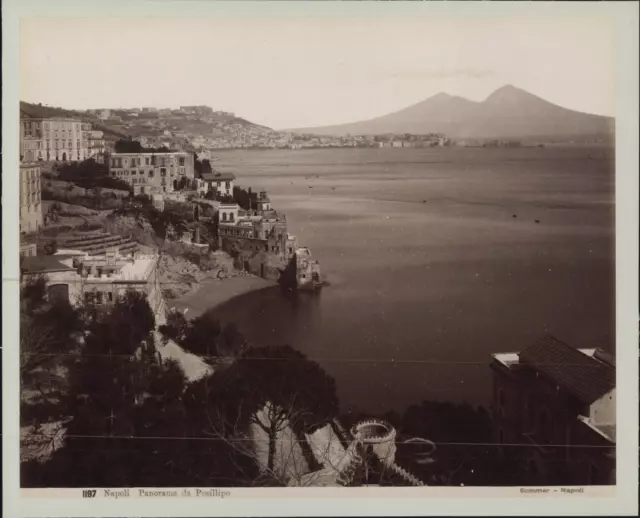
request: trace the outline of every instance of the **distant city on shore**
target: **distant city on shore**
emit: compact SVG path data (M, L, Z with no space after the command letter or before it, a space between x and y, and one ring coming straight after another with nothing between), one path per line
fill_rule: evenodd
M336 126L278 131L251 122L231 112L216 110L209 106L182 106L176 109L149 107L92 109L83 111L76 111L39 104L21 103L21 117L26 118L72 118L84 123L87 142L92 155L111 150L118 139L138 140L143 147L160 148L197 153L200 159L213 159L215 152L232 149L306 149L352 147L387 147L402 148L443 146L510 147L556 143L606 144L612 142L614 129L613 118L576 112L557 106L514 86L504 86L480 103L444 94L439 94L401 111L371 120ZM36 160L47 160L46 153L54 150L44 146L33 149ZM61 149L67 141L63 139L57 144Z

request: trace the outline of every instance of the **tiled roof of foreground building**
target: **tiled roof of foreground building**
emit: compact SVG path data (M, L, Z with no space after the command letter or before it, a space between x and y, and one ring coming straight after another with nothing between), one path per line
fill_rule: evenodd
M603 360L588 355L551 336L547 336L519 353L519 359L521 364L529 365L583 402L589 404L597 400L609 392L615 387L616 377L615 367Z
M322 468L289 481L290 486L355 486L372 485L395 486L421 486L425 485L422 481L395 463L396 439L395 429L385 421L371 420L359 422L350 430L350 439L336 420L311 434L306 434L306 439L316 459Z

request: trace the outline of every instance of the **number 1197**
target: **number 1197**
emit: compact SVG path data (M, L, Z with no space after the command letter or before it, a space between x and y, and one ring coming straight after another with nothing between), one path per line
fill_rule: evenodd
M96 496L97 490L82 490L82 494L83 498L92 498Z

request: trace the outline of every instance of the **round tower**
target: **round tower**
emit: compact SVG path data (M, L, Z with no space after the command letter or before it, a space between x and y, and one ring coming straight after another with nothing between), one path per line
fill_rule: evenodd
M396 447L395 442L396 436L396 432L395 428L385 421L373 419L359 422L351 428L351 434L355 440L360 442L366 450L368 446L371 446L373 451L382 463L388 466L394 464L395 460Z

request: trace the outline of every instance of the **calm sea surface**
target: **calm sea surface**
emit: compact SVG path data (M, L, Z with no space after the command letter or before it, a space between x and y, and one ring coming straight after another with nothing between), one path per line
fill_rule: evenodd
M613 348L615 334L614 281L614 181L613 149L602 148L533 148L506 150L438 148L434 149L341 149L335 150L222 152L216 168L236 173L239 186L267 189L276 208L286 212L290 229L301 245L310 247L331 285L319 295L284 296L277 288L242 296L214 310L222 321L234 321L251 342L263 344L290 344L318 361L336 380L343 409L377 412L400 410L423 399L488 404L491 394L490 353L521 350L548 332L576 346Z

